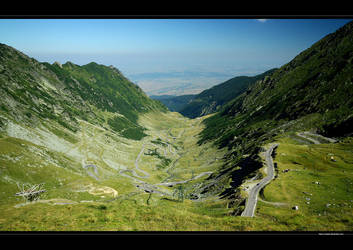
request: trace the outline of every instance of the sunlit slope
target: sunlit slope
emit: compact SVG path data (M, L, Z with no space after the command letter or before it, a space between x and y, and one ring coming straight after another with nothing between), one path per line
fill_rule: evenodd
M41 63L6 45L0 44L0 91L2 97L0 101L0 159L1 211L0 228L6 230L43 230L60 229L57 224L48 221L48 215L55 221L61 221L60 206L68 206L74 209L78 208L66 224L74 223L69 229L97 229L91 220L91 215L83 213L92 206L104 209L110 203L119 210L127 212L119 204L127 200L138 205L124 208L139 214L140 203L149 205L155 202L170 202L174 204L185 199L190 209L194 207L192 200L196 202L217 198L203 193L199 183L207 178L222 164L220 160L225 153L206 143L202 148L197 146L197 136L202 129L200 121L187 119L176 113L167 112L162 104L147 97L142 90L125 78L116 68L91 63L80 67L72 63L60 64ZM39 201L30 203L15 194L24 186L42 183L45 190ZM108 224L103 227L117 230L126 228L135 229L144 229L143 225L137 226L132 222L122 226ZM178 227L178 223L170 221L170 225ZM82 219L83 225L74 221ZM225 209L225 201L220 201ZM29 216L28 211L34 212ZM30 222L33 218L37 222Z
M220 151L209 143L197 147L197 134L203 129L201 119L189 120L176 113L153 113L144 114L138 121L146 126L148 135L139 141L133 140L118 136L112 132L80 120L80 131L70 136L72 145L59 153L60 140L54 149L38 145L39 139L32 142L2 134L0 140L0 230L178 230L315 230L352 230L352 198L350 188L352 181L352 142L348 140L337 144L324 144L316 145L306 142L296 141L297 137L274 138L280 144L273 158L278 170L276 179L266 187L260 197L255 218L234 217L234 208L230 203L232 199L223 199L202 190L203 186L210 181L208 174L196 179L190 180L206 172L216 172L225 162L221 159L226 151ZM17 185L26 184L44 183L45 192L37 202L27 203L14 195L18 190ZM88 165L96 165L97 172L92 168L83 168ZM184 192L183 200L179 195L180 186ZM300 206L298 212L291 208L296 205ZM162 183L168 183L173 186L158 185ZM171 160L164 165L164 159ZM35 130L31 134L41 133ZM181 184L172 184L187 180ZM286 203L283 206L276 203ZM151 150L157 154L150 154Z
M331 143L313 144L309 141L302 140L298 140L298 137L293 134L287 137L277 138L279 145L274 156L274 161L276 169L276 177L270 184L266 186L260 196L256 212L256 216L260 219L267 218L280 224L287 226L289 230L301 230L318 231L322 230L337 231L351 231L353 227L353 196L351 191L353 186L353 143L352 138L348 138L338 143ZM298 207L298 210L293 210L294 205Z
M202 218L204 209L211 204L219 208L209 212L213 217L227 214L227 202L202 194L199 189L200 183L222 164L221 159L224 153L208 143L201 147L197 147L197 134L201 131L200 120L190 120L177 113L150 112L142 115L137 122L145 125L147 136L138 141L119 136L114 132L82 120L79 121L79 130L75 133L56 125L57 133L66 133L66 141L43 128L33 128L18 125L6 134L2 132L0 141L1 185L0 201L1 211L0 226L2 230L84 230L103 229L117 230L134 229L146 230L144 223L153 223L156 229L203 229L199 221L212 221L208 216ZM30 203L14 195L18 190L18 185L44 183L45 192L39 201ZM113 208L109 212L111 219L121 213L125 214L133 212L139 221L132 220L117 225L116 220L97 221L90 211L105 213L107 207ZM146 221L140 221L145 211L140 210L141 205L147 209L151 206L155 207L161 214ZM157 221L164 216L176 216L186 225L176 221L170 221L165 224ZM195 220L191 226L187 222L186 216L192 216ZM179 186L183 191L183 202L180 201ZM183 209L180 215L173 214L177 209ZM63 223L55 224L53 218ZM63 211L71 211L63 217ZM223 228L221 224L217 228ZM154 190L151 195L150 190ZM49 214L52 219L48 219Z
M198 135L203 128L200 120L191 120L176 113L168 112L162 104L147 97L142 90L125 78L117 69L93 63L81 66L69 62L63 65L59 64L40 63L9 46L0 44L0 90L1 94L0 107L0 211L0 229L5 230L97 230L198 229L223 228L223 222L213 228L213 218L225 215L229 212L227 201L205 191L203 183L222 164L222 158L225 152L216 148L210 143L197 146ZM25 187L42 183L45 190L38 201L30 202L15 194ZM116 215L121 219L120 214L125 214L124 222L118 224ZM108 207L112 208L106 216L101 217ZM150 213L151 205L159 215ZM167 223L160 218L170 218ZM146 210L152 215L146 217ZM100 214L95 218L95 212Z

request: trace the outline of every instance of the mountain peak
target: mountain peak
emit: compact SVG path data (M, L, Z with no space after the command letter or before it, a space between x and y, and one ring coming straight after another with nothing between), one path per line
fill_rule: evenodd
M71 67L78 66L70 61L67 61L66 63L61 66L66 66Z
M60 67L61 68L62 68L62 64L60 62L56 61L52 64L55 65L56 65Z
M109 68L110 68L119 74L122 75L122 74L119 69L112 65L110 65Z

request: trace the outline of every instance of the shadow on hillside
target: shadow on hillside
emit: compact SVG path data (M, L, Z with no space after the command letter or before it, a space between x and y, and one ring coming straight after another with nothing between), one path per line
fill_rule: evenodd
M246 177L262 167L262 164L258 156L252 156L241 159L238 164L230 169L225 170L223 174L224 174L229 171L233 171L230 173L232 179L231 184L230 182L231 187L226 189L225 191L220 194L221 198L230 198L235 192L236 188L238 188L242 183L245 177ZM234 168L235 167L240 167L239 169L233 170Z
M324 125L323 127L323 131L318 131L321 133L325 136L328 137L334 137L347 136L351 136L353 133L352 134L353 122L353 117L351 117L340 123L335 123L328 125Z
M180 200L172 199L164 197L162 198L161 199L161 200L165 200L179 203L182 202Z

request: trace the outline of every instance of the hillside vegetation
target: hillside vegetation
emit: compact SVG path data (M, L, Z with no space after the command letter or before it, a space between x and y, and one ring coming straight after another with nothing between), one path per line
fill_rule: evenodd
M196 96L194 95L184 95L178 96L166 95L163 95L159 96L150 96L152 99L157 100L158 100L164 104L170 111L175 112L180 112L183 108L186 105Z
M123 134L127 137L139 139L143 134L143 127L137 124L138 114L157 110L166 111L166 107L160 103L151 99L137 86L124 77L116 68L92 63L83 66L79 66L69 62L63 65L56 63L52 64L46 63L41 63L6 45L0 43L0 93L3 98L0 101L1 112L0 125L4 125L9 120L32 126L40 124L43 119L51 119L75 133L78 128L77 118L104 126L109 124L109 128ZM109 112L111 117L103 116L102 112Z
M204 120L205 128L200 135L199 145L205 142L213 142L220 148L228 148L226 158L228 163L223 166L223 170L212 176L213 181L232 179L231 186L223 192L225 196L234 197L234 193L239 194L238 188L245 179L255 175L262 166L259 154L263 145L273 141L275 136L283 135L287 132L310 130L331 137L342 137L351 135L353 131L352 121L353 117L353 69L352 65L353 53L353 21L334 32L328 35L297 56L290 62L284 65L253 85L245 92L225 105L218 113Z
M190 118L194 118L207 115L219 111L223 105L230 101L247 90L248 87L252 84L268 75L276 69L272 69L256 76L251 77L247 76L238 76L226 81L211 88L203 91L199 94L193 95L169 96L171 95L151 96L152 100L153 99L161 101L170 111L178 112L185 116Z
M238 76L226 81L211 88L203 91L200 94L196 95L190 100L182 107L178 111L185 116L190 118L194 118L210 114L220 110L222 106L244 92L252 84L270 74L275 70L273 69L261 74L252 77L246 76Z
M352 133L353 105L353 76L353 69L352 65L353 55L353 23L351 22L316 43L310 48L302 52L290 62L254 84L244 93L230 102L217 114L205 120L206 129L202 133L202 138L200 142L215 139L221 147L227 146L233 148L250 136L264 138L265 134L269 137L271 129L284 125L280 129L298 128L297 123L302 122L300 129L312 128L328 136L342 136ZM275 128L272 133L279 133ZM222 131L221 136L218 131Z
M204 230L213 223L213 219L228 213L227 202L203 193L199 186L211 173L221 165L224 152L207 143L201 147L197 146L197 135L202 129L201 120L190 120L176 113L168 112L165 106L158 101L148 98L142 90L127 79L116 68L92 63L81 66L69 62L62 65L58 63L41 63L6 45L2 44L0 48L0 89L2 97L0 103L0 230L184 230L189 229ZM22 190L42 183L45 191L37 201L30 201L15 194ZM220 219L214 229L223 229L227 220ZM218 209L209 210L210 206Z

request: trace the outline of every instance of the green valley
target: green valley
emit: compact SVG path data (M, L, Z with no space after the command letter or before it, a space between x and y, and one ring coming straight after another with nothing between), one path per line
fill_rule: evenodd
M252 77L242 76L233 78L197 95L183 96L170 100L171 96L159 97L181 112L172 112L160 101L149 98L140 87L130 81L117 68L92 62L81 66L70 62L64 64L40 62L5 44L0 45L0 231L353 231L353 129L352 125L353 117L353 22L349 22L335 32L326 36L283 66Z

